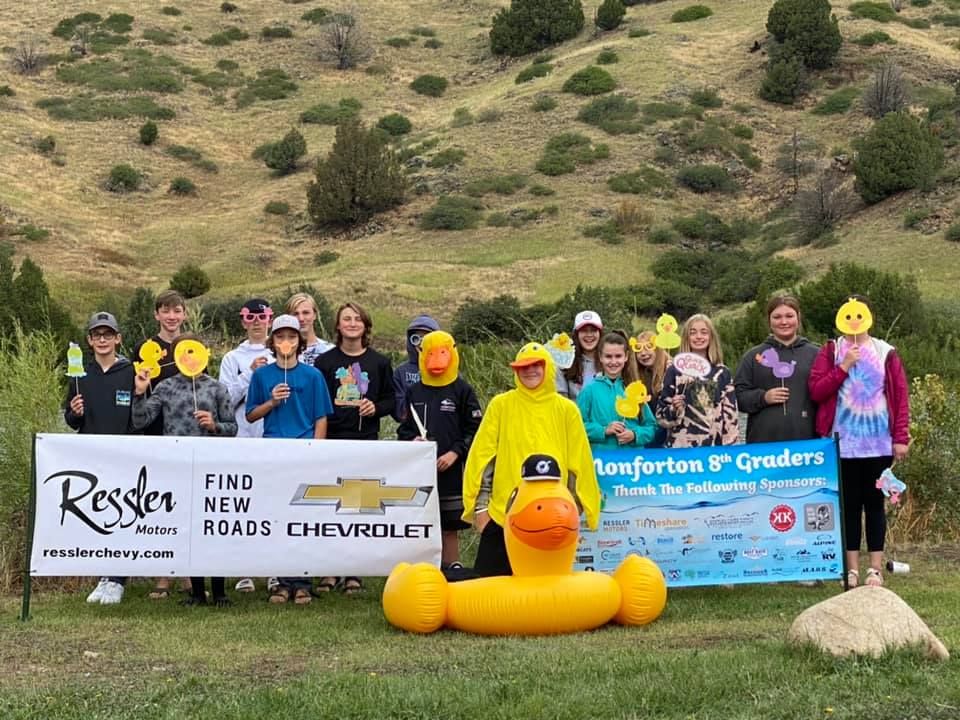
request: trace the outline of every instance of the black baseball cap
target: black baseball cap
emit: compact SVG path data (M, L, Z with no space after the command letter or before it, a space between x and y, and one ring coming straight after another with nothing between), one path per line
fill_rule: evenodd
M561 480L561 472L559 464L556 459L551 456L543 454L536 454L527 457L522 466L521 471L521 478L525 481L543 481L548 480L557 481Z

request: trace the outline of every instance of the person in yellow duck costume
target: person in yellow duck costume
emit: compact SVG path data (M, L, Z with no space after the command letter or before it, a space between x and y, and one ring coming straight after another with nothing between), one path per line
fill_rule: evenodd
M384 588L383 605L389 623L411 632L430 633L444 626L468 632L487 635L551 635L591 630L613 620L623 625L643 625L660 616L666 602L666 583L658 567L649 559L629 554L612 576L601 573L572 571L579 533L579 511L566 485L562 481L559 463L548 455L534 454L523 462L519 483L509 497L505 523L506 545L515 574L510 577L489 577L448 584L441 572L431 564L399 564L391 573Z
M499 394L491 400L470 449L464 473L463 494L464 507L463 520L474 523L481 536L474 569L482 576L512 574L503 536L503 526L508 498L520 482L518 470L527 457L535 453L548 454L555 458L575 500L585 514L588 526L595 529L599 516L600 494L588 439L579 411L574 403L556 392L554 362L547 348L541 343L533 342L522 346L511 365L515 374L515 389Z

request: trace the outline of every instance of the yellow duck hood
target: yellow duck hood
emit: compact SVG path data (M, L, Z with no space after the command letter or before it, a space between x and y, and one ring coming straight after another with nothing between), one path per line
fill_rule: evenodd
M555 379L556 370L555 363L550 353L542 343L534 342L525 345L519 350L512 366L518 363L544 362L544 379L538 387L532 390L523 385L514 367L514 378L515 388L524 395L534 400L540 401L547 400L552 396L557 395Z

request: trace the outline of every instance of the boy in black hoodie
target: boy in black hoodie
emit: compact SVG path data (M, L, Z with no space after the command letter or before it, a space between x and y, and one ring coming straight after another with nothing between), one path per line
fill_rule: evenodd
M423 337L429 333L440 329L439 325L430 315L419 315L412 320L406 331L406 347L408 355L408 361L395 367L393 375L393 383L396 404L392 416L398 423L403 422L406 417L407 411L405 400L408 389L420 380L419 355Z
M128 434L130 430L131 404L135 373L132 365L127 359L116 355L122 339L116 318L106 311L92 314L87 326L87 342L95 357L85 367L86 376L69 381L64 413L67 425L83 434ZM117 604L122 600L127 577L103 577L87 598L88 603Z

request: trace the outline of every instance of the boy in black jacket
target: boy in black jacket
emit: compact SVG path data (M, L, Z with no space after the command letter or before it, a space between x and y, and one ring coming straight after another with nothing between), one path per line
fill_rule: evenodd
M458 376L459 356L454 340L449 334L441 331L435 331L423 336L419 357L420 381L410 386L403 402L407 412L397 432L399 440L431 440L437 443L437 483L440 508L442 539L441 566L446 569L462 567L459 562L458 531L470 527L461 518L464 509L462 494L464 462L471 443L481 422L482 412L473 388L464 380Z
M135 372L132 365L127 359L116 355L122 339L116 318L106 311L92 314L87 326L87 341L95 358L85 366L86 376L69 381L64 413L66 424L83 434L128 434L130 430L131 403ZM122 600L126 577L106 577L102 578L87 598L88 603L115 604Z

